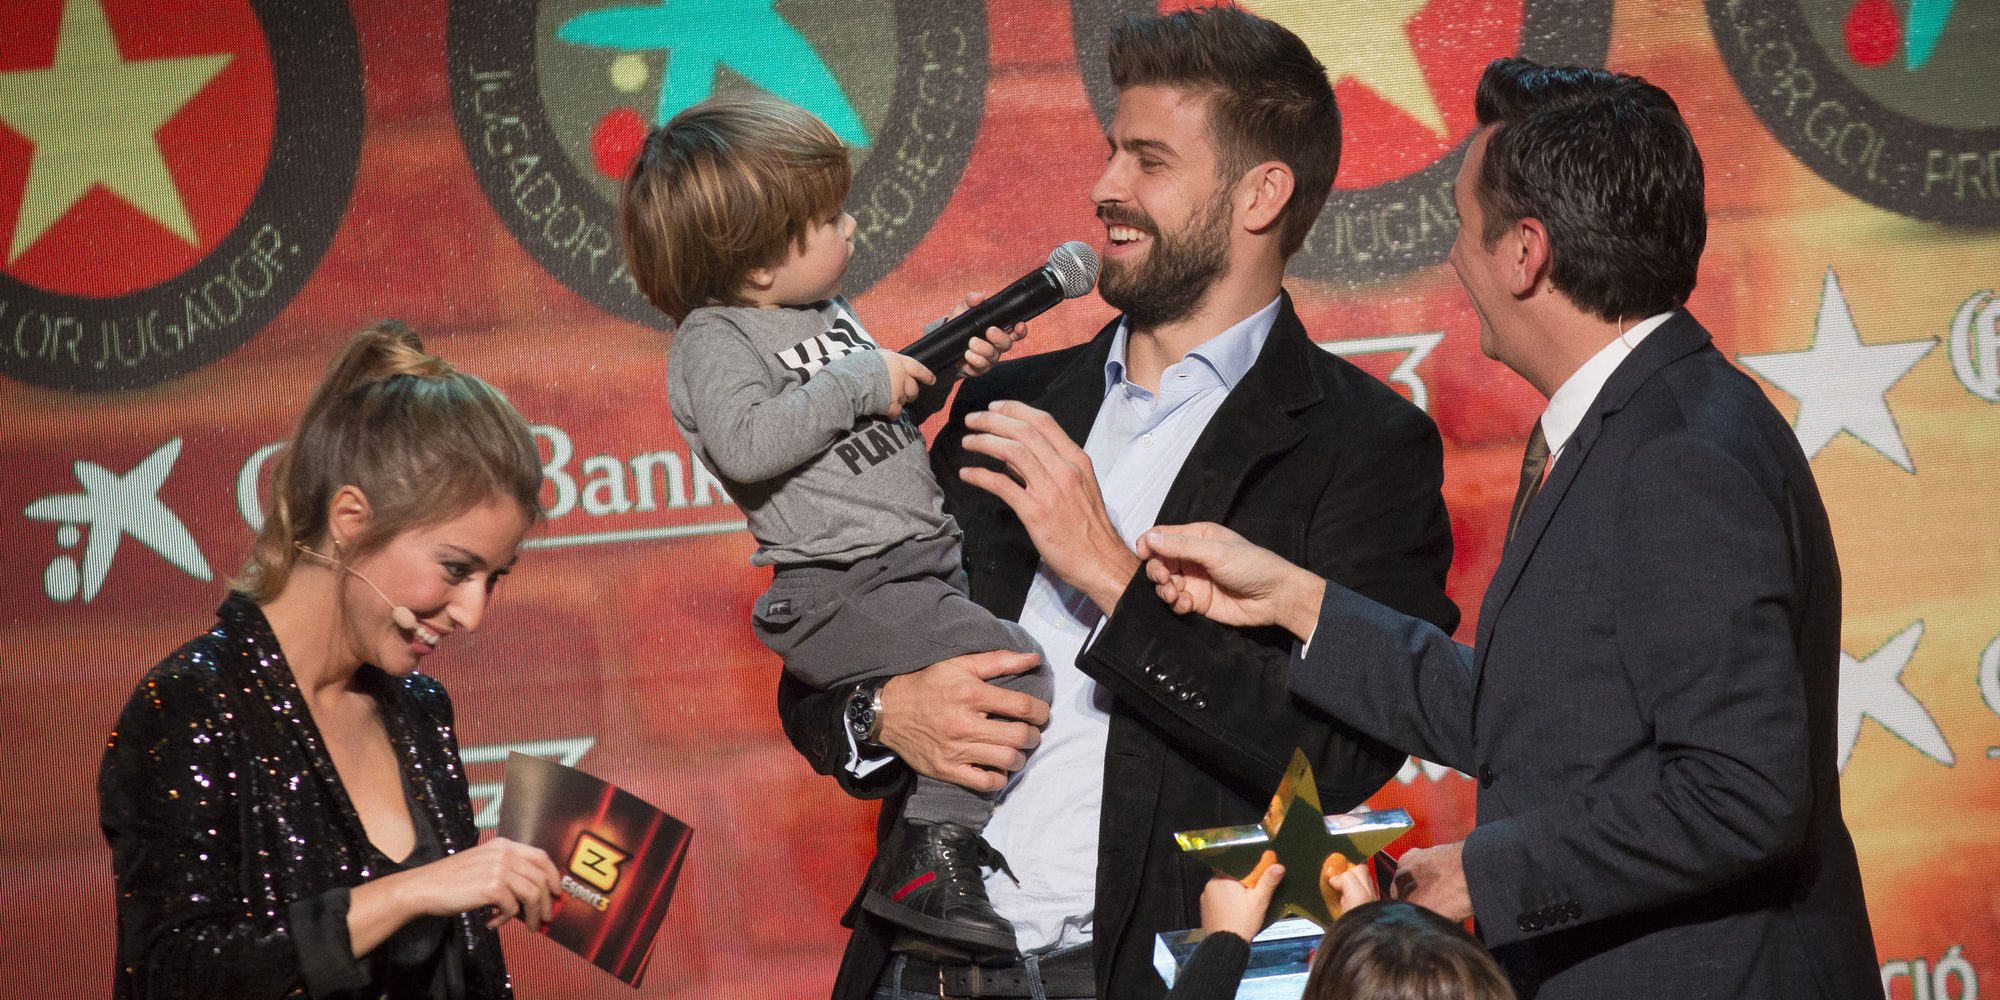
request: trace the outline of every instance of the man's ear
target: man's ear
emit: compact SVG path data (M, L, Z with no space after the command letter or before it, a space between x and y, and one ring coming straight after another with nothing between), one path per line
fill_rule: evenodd
M1506 236L1514 252L1511 292L1517 297L1527 297L1548 279L1552 264L1552 254L1546 229L1539 219L1527 217L1515 222Z
M1295 189L1295 178L1291 169L1281 161L1272 160L1258 164L1247 171L1237 184L1234 197L1239 223L1247 230L1258 233L1267 231L1279 218Z
M367 497L358 486L347 484L339 488L329 502L327 523L330 538L341 545L346 545L361 537L372 523L372 507Z

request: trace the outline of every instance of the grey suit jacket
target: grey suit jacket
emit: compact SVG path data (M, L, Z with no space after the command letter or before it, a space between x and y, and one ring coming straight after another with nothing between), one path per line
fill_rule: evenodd
M1835 748L1840 612L1839 572L1827 518L1808 465L1789 427L1755 384L1725 360L1693 317L1678 312L1615 370L1524 516L1486 592L1471 649L1441 631L1331 584L1306 656L1294 658L1294 693L1391 745L1474 775L1479 783L1477 821L1462 854L1478 928L1524 997L1879 997L1881 989L1854 849L1842 818Z

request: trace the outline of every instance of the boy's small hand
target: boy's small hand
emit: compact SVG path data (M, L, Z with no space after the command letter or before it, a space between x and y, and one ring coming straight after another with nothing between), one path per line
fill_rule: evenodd
M989 327L980 338L969 340L964 360L958 367L959 374L969 378L985 374L1011 347L1027 338L1028 326L1024 321L1007 328ZM954 317L987 298L986 292L967 293L962 304L954 308L949 315Z
M1228 931L1248 941L1263 929L1265 915L1278 884L1285 876L1285 867L1269 862L1273 852L1267 851L1264 865L1251 887L1226 876L1213 878L1204 890L1200 902L1203 929L1211 932Z
M890 421L900 418L904 406L916 399L923 386L933 384L937 377L924 365L902 354L886 350L881 352L888 369L891 381L891 402L884 414Z
M1344 914L1356 908L1379 898L1370 864L1362 863L1328 876L1328 884L1339 902L1340 914Z

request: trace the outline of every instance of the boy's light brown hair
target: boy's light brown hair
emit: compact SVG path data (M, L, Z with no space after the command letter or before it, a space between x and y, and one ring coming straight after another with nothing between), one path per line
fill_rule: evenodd
M745 304L740 294L751 270L781 264L794 246L802 250L811 227L838 214L853 179L848 151L831 130L812 115L792 105L764 96L731 96L703 101L650 132L623 187L620 222L629 269L640 291L678 325L697 306Z
M1515 1000L1516 994L1491 954L1463 928L1432 911L1404 901L1376 900L1357 907L1341 916L1319 944L1301 1000Z

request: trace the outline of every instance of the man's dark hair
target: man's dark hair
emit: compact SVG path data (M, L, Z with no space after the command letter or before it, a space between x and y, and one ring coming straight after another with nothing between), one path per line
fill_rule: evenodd
M1201 91L1207 99L1210 129L1222 181L1232 184L1257 163L1273 160L1284 162L1295 176L1294 191L1279 217L1281 253L1287 258L1297 251L1316 220L1332 186L1340 155L1340 115L1325 69L1301 39L1278 24L1234 8L1194 8L1159 17L1133 16L1111 32L1108 55L1113 84L1120 90L1144 85Z
M1580 307L1606 320L1648 316L1681 307L1692 292L1706 237L1703 167L1699 151L1674 101L1666 92L1638 77L1589 68L1540 65L1522 58L1492 61L1478 84L1475 108L1480 127L1492 127L1474 191L1486 220L1481 237L1489 249L1508 227L1522 218L1540 219L1549 235L1552 285Z

